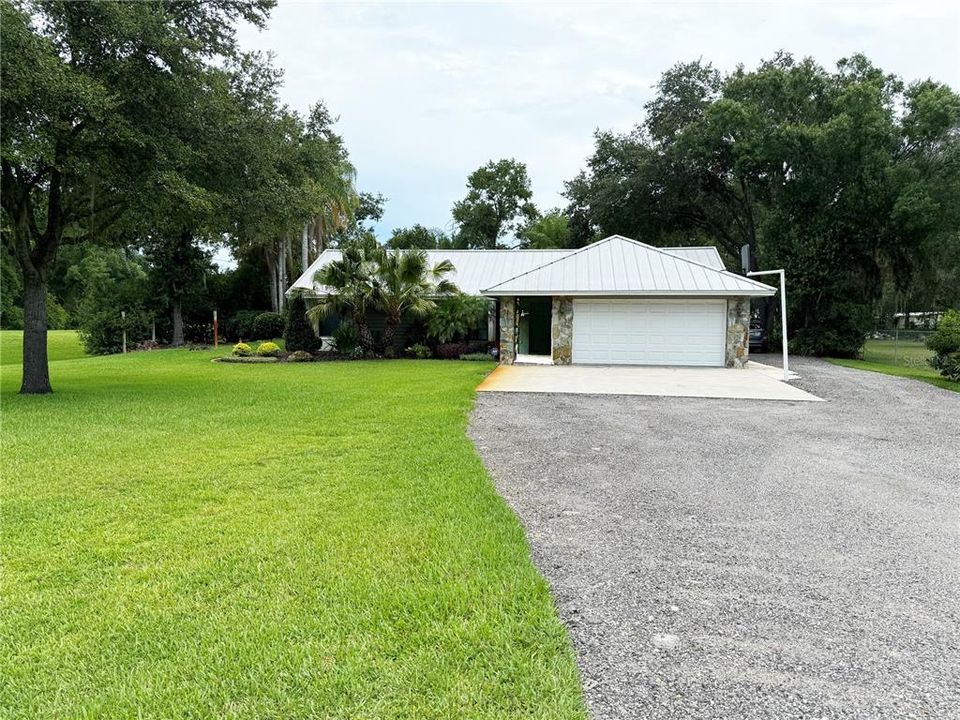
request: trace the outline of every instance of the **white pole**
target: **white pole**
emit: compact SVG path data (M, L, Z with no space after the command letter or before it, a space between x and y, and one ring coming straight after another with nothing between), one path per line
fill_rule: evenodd
M122 351L125 355L127 352L127 335L125 321L126 314L125 311L121 311L121 314L123 322L122 343Z
M787 319L786 302L785 279L785 269L777 269L779 270L761 271L755 271L747 272L747 276L751 277L756 276L778 274L780 278L781 321L783 380L787 383L789 380L788 342L787 335Z
M155 318L152 322L151 340L155 343L156 341L156 327Z
M785 271L779 269L781 296L782 345L784 382L789 382L789 377L788 345L787 328L787 309L785 285Z

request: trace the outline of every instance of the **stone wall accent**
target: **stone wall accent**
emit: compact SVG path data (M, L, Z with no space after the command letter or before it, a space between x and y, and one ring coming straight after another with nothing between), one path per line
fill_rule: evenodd
M727 325L725 349L725 365L729 368L745 368L749 358L750 299L746 297L732 297L727 300Z
M499 349L501 364L513 365L515 359L516 337L516 298L501 297L499 318L500 328L500 342Z
M553 296L552 301L551 331L552 343L552 360L555 365L569 365L572 361L573 318L573 298L562 296Z

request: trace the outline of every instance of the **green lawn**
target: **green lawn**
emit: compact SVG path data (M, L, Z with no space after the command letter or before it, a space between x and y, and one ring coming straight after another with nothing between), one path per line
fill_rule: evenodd
M543 580L532 565L520 523L496 493L465 432L468 411L487 363L412 361L255 365L222 365L209 362L214 353L180 350L52 362L53 396L19 397L19 367L5 364L0 373L3 413L2 553L5 567L0 580L0 716L30 718L585 718L573 653Z
M66 360L87 357L76 330L54 330L48 332L48 360L53 361ZM0 334L0 364L21 366L22 361L23 335L22 331L2 330Z
M833 363L842 366L921 380L955 392L960 392L960 385L943 378L936 370L929 366L927 361L932 355L931 351L920 341L868 340L865 345L862 360L839 359L828 359Z

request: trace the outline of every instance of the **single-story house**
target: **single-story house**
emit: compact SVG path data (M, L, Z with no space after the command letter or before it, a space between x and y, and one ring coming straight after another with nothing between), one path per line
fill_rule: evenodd
M747 362L751 298L772 296L776 291L773 287L726 270L716 247L657 248L616 234L576 250L428 250L431 263L449 259L456 269L451 278L464 293L491 298L491 312L487 337L498 345L502 363L673 365L743 367ZM322 266L339 258L339 250L325 250L287 292L302 292L308 299L328 292L312 280Z

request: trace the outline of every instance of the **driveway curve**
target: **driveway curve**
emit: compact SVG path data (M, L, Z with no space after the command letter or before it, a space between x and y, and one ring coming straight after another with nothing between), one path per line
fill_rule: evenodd
M573 638L589 707L596 718L956 718L960 690L960 395L915 381L859 371L808 360L796 362L800 386L828 402L794 403L682 398L486 393L479 395L469 430L499 489L525 524L536 564L550 582L559 611Z

